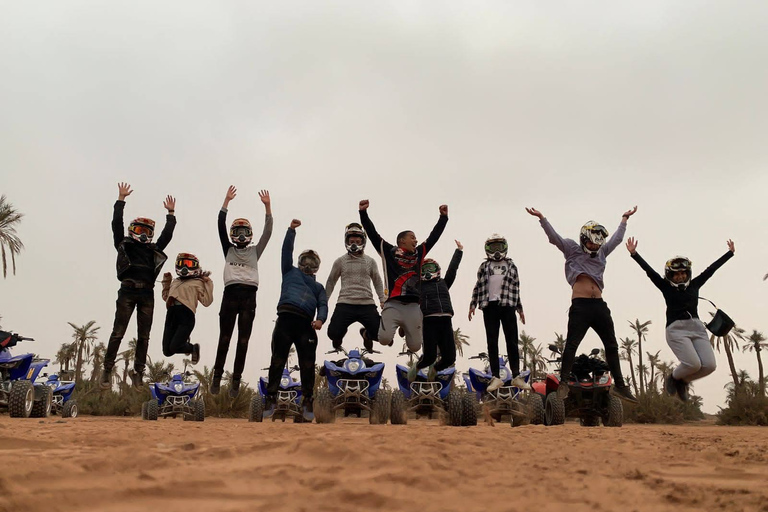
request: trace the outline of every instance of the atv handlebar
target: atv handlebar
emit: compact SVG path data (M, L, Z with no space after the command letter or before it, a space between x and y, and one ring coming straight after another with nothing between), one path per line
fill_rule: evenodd
M16 339L19 341L36 341L32 338L24 337L16 335Z

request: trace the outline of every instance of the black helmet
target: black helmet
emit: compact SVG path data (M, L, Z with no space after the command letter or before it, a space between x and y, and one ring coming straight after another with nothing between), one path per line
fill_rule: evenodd
M668 260L665 265L665 277L672 285L681 289L685 289L690 284L691 276L692 263L689 258L682 256L677 256ZM684 282L676 283L673 279L674 274L678 272L686 272L686 279Z

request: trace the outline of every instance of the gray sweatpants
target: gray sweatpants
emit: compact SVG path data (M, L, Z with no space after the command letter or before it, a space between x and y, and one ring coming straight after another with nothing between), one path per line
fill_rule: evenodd
M681 363L675 368L672 375L676 379L690 382L706 376L714 372L716 368L716 362L715 355L704 325L701 320L693 318L685 320L678 320L669 325L666 329L666 337L668 345Z
M385 303L381 313L381 320L378 337L378 341L384 345L392 345L397 328L402 326L405 336L406 342L408 349L414 352L418 351L422 345L422 327L423 317L419 303L403 303L396 300L392 300Z

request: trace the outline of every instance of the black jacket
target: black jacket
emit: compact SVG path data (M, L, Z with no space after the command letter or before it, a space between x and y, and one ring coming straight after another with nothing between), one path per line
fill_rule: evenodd
M421 281L421 299L420 304L423 315L426 316L438 314L448 314L453 317L454 312L452 306L449 290L455 279L458 267L462 258L463 252L456 249L452 258L444 279L440 278L428 281Z
M115 202L112 223L114 245L117 251L117 260L116 264L117 278L121 281L129 281L153 287L164 263L168 259L163 250L171 240L176 223L176 216L168 214L166 218L166 223L156 243L142 243L125 236L125 230L123 220L125 201L119 200Z
M667 306L666 315L666 327L677 320L685 320L695 318L699 318L697 308L699 297L699 290L725 262L733 256L732 252L728 251L700 274L691 280L688 286L683 291L661 276L636 252L632 257L643 269L651 280L662 293Z

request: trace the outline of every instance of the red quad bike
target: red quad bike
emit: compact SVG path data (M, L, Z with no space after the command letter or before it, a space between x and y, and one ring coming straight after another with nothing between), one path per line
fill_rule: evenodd
M557 391L560 385L559 376L548 373L544 380L536 382L532 385L533 391L530 397L531 423L548 425L559 425L564 423L566 417L579 417L581 426L599 426L601 419L604 426L611 427L621 427L623 423L623 408L621 400L610 393L612 379L607 363L598 357L599 349L593 349L589 355L582 354L576 358L568 384L569 394L565 400L558 398ZM548 345L551 351L561 356L560 350L554 345ZM560 363L561 357L548 361Z

